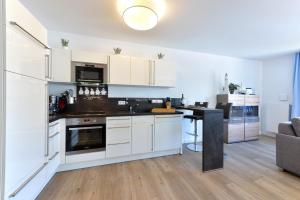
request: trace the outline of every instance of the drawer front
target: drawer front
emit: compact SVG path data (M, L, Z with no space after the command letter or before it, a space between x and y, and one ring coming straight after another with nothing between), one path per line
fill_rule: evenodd
M107 120L107 127L113 126L116 125L130 125L131 123L131 117L129 116L125 116L127 117L108 117Z
M49 137L49 146L48 144L49 152L49 159L50 159L58 153L60 152L60 135L58 135L60 134L56 135L53 137Z
M122 126L122 125L118 126L112 127L107 127L107 129L106 140L107 144L115 144L129 142L131 141L131 126L127 125Z
M113 144L107 145L106 152L107 159L108 158L119 157L129 155L131 154L131 143L129 142L121 144Z
M56 121L49 124L49 135L50 137L55 135L59 133L60 133L60 126L59 121Z
M132 117L132 124L141 123L154 123L154 116L136 116Z
M233 106L244 106L245 100L245 99L244 95L229 95L228 100L228 102L233 104Z
M155 123L162 123L171 122L169 123L173 122L175 123L180 122L181 124L182 116L183 115L162 115L158 116L155 116Z
M257 106L261 103L260 102L259 96L251 95L246 95L245 98L245 105L248 106Z

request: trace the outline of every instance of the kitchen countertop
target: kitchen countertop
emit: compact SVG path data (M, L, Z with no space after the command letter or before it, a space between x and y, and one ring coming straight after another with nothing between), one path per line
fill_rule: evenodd
M137 112L119 111L114 111L109 112L105 112L105 113L101 115L93 114L82 114L64 113L49 115L49 123L50 123L63 118L75 118L92 117L109 117L128 116L136 116L155 115L170 115L183 114L183 112L177 111L174 113L161 113L143 112Z

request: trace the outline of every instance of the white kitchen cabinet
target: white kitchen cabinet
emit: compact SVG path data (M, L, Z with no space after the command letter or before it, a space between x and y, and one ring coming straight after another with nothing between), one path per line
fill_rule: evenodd
M182 120L182 116L180 115L162 115L160 116L155 116L155 143L154 147L155 151L161 151L168 150L177 149L181 148L182 142L182 124L181 126Z
M7 0L6 2L5 0L6 6L6 13L7 27L11 21L18 23L21 26L39 40L43 43L47 45L47 40L48 42L47 35L47 31L45 27L24 7L18 0Z
M154 116L136 116L132 117L132 154L135 154L148 153L153 151L154 133Z
M108 60L108 56L98 52L88 51L76 50L72 50L72 61L77 62L89 63L100 64L107 64Z
M55 174L60 163L60 134L59 130L60 128L59 123L56 125L54 125L54 129L58 130L51 134L49 132L48 143L48 149L49 153L48 156L47 175L47 181L49 181L54 175ZM49 129L51 126L50 124L50 126Z
M109 74L108 83L110 84L129 85L131 84L131 58L126 56L117 55L113 55L109 57Z
M152 84L153 86L168 87L175 87L176 83L176 65L168 61L162 60L156 60L154 61L154 65L152 68Z
M107 118L106 137L106 157L109 158L124 156L132 154L131 153L131 117L109 117L111 118Z
M29 77L9 72L6 72L6 150L5 193L6 197L12 193L38 171L43 166L46 161L45 152L46 154L46 146L47 126L48 122L46 122L47 108L47 95L46 90L47 86L45 81L43 81ZM36 189L41 188L41 185L35 185Z
M138 58L132 57L131 60L131 85L138 85L145 86L149 86L150 82L150 61L146 59L142 58Z
M71 82L71 52L70 50L62 49L51 49L51 64L49 76L49 80L55 82Z

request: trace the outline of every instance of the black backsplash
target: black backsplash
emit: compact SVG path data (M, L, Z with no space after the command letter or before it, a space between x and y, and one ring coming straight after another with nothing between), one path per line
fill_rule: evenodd
M129 107L132 106L136 112L146 112L151 111L152 108L161 108L165 107L165 103L166 99L164 98L109 98L106 96L90 97L82 96L78 96L77 100L76 100L75 104L69 104L66 111L67 113L90 112L95 112L99 111L112 112L116 111L120 112L125 111L129 111ZM180 98L171 98L172 104L172 106L176 106L180 105ZM163 100L163 103L151 103L151 100L157 100L159 99ZM128 103L125 105L118 105L118 101L125 101Z

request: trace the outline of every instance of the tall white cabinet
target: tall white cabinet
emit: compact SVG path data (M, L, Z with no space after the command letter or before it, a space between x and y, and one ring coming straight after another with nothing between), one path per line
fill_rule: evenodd
M7 39L6 47L7 63L5 68L6 78L6 137L5 160L5 199L20 199L24 200L36 198L46 183L46 172L42 170L46 167L48 158L47 131L48 127L47 114L47 99L48 99L46 79L48 66L48 55L45 46L47 38L46 30L25 7L16 0L8 0L6 9L7 13L6 33Z

